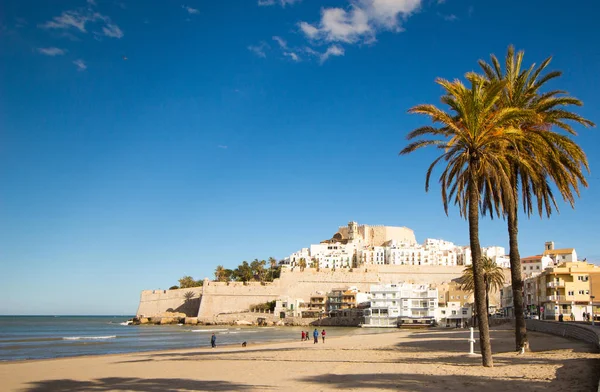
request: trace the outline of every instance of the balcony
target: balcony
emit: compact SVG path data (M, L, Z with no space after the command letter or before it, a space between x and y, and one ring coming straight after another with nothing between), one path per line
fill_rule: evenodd
M563 287L565 286L565 282L562 280L550 282L547 283L547 287L550 288L558 288Z
M548 296L547 299L548 301L552 301L557 302L566 301L566 297L563 295L550 295L552 296Z

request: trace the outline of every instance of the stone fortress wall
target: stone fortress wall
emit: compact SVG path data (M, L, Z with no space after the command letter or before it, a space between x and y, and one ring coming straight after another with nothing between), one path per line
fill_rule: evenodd
M335 288L354 286L363 292L369 292L371 285L402 282L411 283L428 283L435 286L442 286L462 275L463 266L454 267L395 265L370 265L352 270L346 269L323 269L319 270L307 268L303 272L298 269L284 268L280 278L271 283L250 282L246 284L239 282L213 282L205 280L204 286L191 289L165 290L148 290L142 291L137 316L154 316L169 311L184 311L189 316L198 316L199 321L213 322L217 314L231 313L245 311L251 306L286 297L292 299L301 298L307 303L311 295L317 292L326 293ZM189 298L190 294L185 293L194 292L194 298Z

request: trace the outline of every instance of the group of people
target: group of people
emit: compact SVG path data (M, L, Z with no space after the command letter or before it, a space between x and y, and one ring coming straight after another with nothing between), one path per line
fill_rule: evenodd
M592 316L590 313L584 312L583 311L582 316L583 321L589 322ZM559 317L559 322L563 322L564 320L563 314L560 314ZM573 313L570 314L570 319L571 321L575 321L575 317Z
M308 341L309 339L309 332L307 331L302 331L301 334L301 341ZM319 331L315 328L313 332L314 344L318 343ZM327 332L323 329L320 334L322 338L323 344L325 341L326 333Z
M322 339L322 342L325 343L326 332L324 328L320 333L319 332L316 328L315 328L313 332L314 344L318 343L319 334L321 335ZM301 341L308 341L309 339L309 332L307 331L302 331L301 336ZM213 333L210 340L212 349L216 347L216 335ZM241 346L246 347L246 342L243 342Z

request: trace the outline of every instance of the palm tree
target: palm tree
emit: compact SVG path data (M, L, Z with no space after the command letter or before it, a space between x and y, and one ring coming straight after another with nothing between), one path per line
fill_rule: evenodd
M277 266L277 261L275 258L271 257L269 257L270 273L270 280L272 281L274 280L273 275L273 271Z
M504 212L507 218L508 225L512 289L515 314L515 334L516 350L522 350L527 344L526 326L524 317L523 286L520 257L518 246L518 198L520 192L524 211L528 216L532 215L534 203L537 202L537 211L541 217L545 213L549 217L553 209L559 210L548 181L553 182L565 201L574 206L575 194L579 197L579 186L588 187L583 168L589 171L587 159L581 148L569 138L552 131L553 126L575 135L575 131L567 121L573 121L586 127L595 126L592 122L568 110L569 105L581 106L582 102L557 89L542 94L540 90L549 81L561 76L561 72L555 71L542 74L551 61L551 57L544 60L537 68L533 65L527 69L521 70L524 52L520 51L515 55L514 47L510 46L507 52L504 72L496 56L491 56L492 66L481 59L479 63L489 83L505 81L505 86L501 99L496 103L499 108L518 108L532 111L537 115L515 124L526 136L517 148L521 151L522 162L511 162L511 197L515 202ZM524 160L528 160L528 164L522 164Z
M486 313L489 317L489 293L491 290L498 291L504 286L505 280L503 269L496 264L491 258L483 256L482 259L482 265L486 294L486 307L488 311ZM473 269L467 266L464 270L460 280L461 289L470 292L474 291Z
M442 79L436 81L446 91L440 100L450 108L449 113L433 105L423 104L410 108L409 113L423 114L431 117L433 123L440 126L423 126L411 132L407 138L412 139L427 135L439 138L413 142L402 150L400 154L407 154L425 146L434 146L443 152L430 166L426 175L426 192L429 188L429 180L434 167L441 161L446 161L446 166L439 179L441 187L443 205L447 215L449 201L453 201L459 208L461 216L468 217L476 309L479 314L485 314L485 284L481 262L481 248L479 238L479 206L492 200L500 207L512 201L508 198L500 199L500 189L510 187L509 154L506 149L518 135L511 125L517 120L530 116L531 112L510 108L496 109L496 103L500 98L504 86L504 82L486 83L474 74L467 74L469 88L457 80L453 82ZM483 366L493 366L489 333L488 318L479 316L478 321Z
M299 265L300 271L304 271L304 269L305 269L307 265L306 260L305 258L300 258L299 263Z

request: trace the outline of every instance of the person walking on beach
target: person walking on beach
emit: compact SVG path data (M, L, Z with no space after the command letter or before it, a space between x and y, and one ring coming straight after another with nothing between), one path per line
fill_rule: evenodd
M325 332L324 328L321 333L323 343L325 343L326 330Z
M315 328L313 332L314 342L314 344L317 344L318 342L319 333L317 329Z
M211 344L212 348L215 348L216 346L216 336L213 332L211 339Z
M301 337L301 341L304 341L306 339L306 335L304 331L302 331Z
M309 341L309 336L310 336L308 331L305 332L305 337L306 341Z

